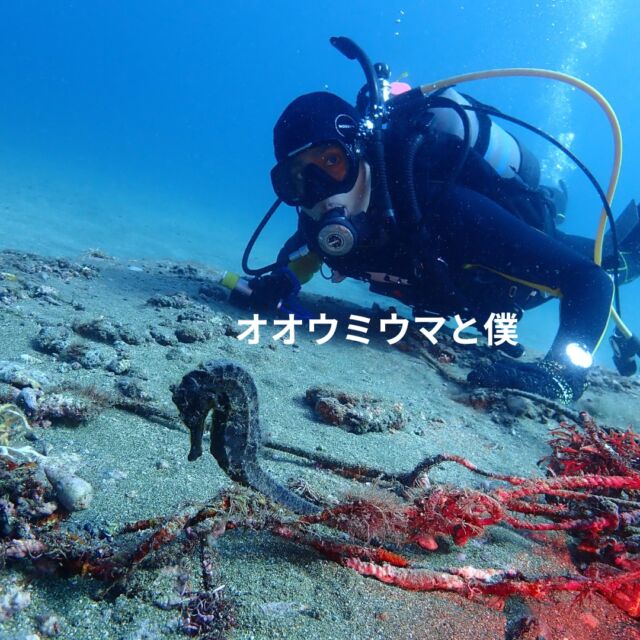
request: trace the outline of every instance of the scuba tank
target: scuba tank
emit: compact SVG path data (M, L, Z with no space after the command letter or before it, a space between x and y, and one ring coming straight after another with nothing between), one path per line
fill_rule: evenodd
M540 166L537 159L522 143L483 113L471 110L467 112L469 131L469 145L495 172L502 179L518 178L528 186L534 188L538 187L540 180ZM458 113L449 108L435 107L431 110L432 115L430 128L451 135L462 140L464 136L464 126ZM451 87L437 93L437 94L464 107L482 104L473 98L459 93Z

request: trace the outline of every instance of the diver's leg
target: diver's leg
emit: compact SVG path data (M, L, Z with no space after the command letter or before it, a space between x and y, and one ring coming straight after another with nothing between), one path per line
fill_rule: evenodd
M566 234L556 229L554 236L556 239L580 254L587 258L593 259L595 242L591 239L586 237L570 234Z
M619 258L617 262L618 270L618 281L620 285L632 282L640 276L640 218L636 204L633 200L619 217L616 222L618 240ZM566 234L556 230L555 238L587 258L593 259L594 253L595 241L581 236ZM611 275L614 271L616 264L612 234L608 232L604 237L602 266Z

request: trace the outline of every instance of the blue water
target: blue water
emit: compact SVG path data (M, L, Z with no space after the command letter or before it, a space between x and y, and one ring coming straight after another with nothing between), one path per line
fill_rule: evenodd
M636 124L640 87L636 52L640 5L632 0L511 1L507 0L317 2L248 0L227 5L202 0L106 1L3 0L0 9L0 246L73 256L93 246L122 257L168 257L197 260L219 267L238 269L244 243L273 197L267 175L272 164L271 133L273 123L288 101L300 93L326 88L352 99L363 81L358 65L343 58L327 43L330 35L352 36L374 59L388 62L395 78L405 71L414 85L468 71L494 67L531 66L561 70L582 77L605 94L618 113L625 136L624 168L616 200L617 212L637 193L636 170L640 163L640 124ZM606 186L612 159L611 135L602 113L582 94L542 80L496 80L467 86L467 91L556 135L573 137L572 148ZM543 143L521 135L541 156L549 179L565 178L572 196L565 231L594 235L600 208L596 195L581 175L554 156ZM292 210L282 210L255 253L254 262L270 261L295 224ZM544 348L554 334L554 309L534 316L532 340ZM638 285L623 289L627 320L640 328Z

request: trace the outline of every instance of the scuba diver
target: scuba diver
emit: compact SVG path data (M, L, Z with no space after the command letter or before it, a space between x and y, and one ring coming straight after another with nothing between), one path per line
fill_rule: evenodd
M301 286L326 264L335 283L349 277L367 282L372 292L396 298L412 308L415 316L461 317L483 326L493 313L514 313L516 317L554 297L560 298L560 326L546 357L534 362L519 362L523 347L503 343L504 358L471 371L467 379L478 386L521 389L569 404L583 394L593 354L606 331L614 292L613 270L620 284L640 276L640 227L637 207L633 201L620 217L617 238L606 234L602 267L593 262L594 240L561 233L556 225L566 211L567 195L563 182L557 187L541 186L539 162L523 144L494 121L480 103L450 86L419 96L405 85L390 85L385 65L376 65L373 80L370 62L353 42L344 38L340 44L360 60L368 79L354 106L330 92L315 92L298 97L289 104L275 124L273 138L276 163L270 175L278 199L250 240L242 265L253 277L243 289L235 288L231 300L252 310L303 314L296 300ZM297 230L285 244L274 263L261 269L249 269L246 260L256 238L281 201L297 209ZM397 94L386 103L377 94L380 87ZM384 108L384 126L377 126L375 119Z

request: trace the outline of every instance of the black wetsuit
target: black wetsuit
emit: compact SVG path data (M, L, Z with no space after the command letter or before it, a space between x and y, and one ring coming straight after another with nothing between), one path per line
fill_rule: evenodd
M550 353L554 357L571 342L582 343L590 352L595 349L606 327L613 294L613 283L608 274L593 262L593 243L585 239L581 244L584 255L577 252L575 238L556 233L554 237L531 226L483 195L462 186L455 186L442 195L437 210L431 212L430 228L436 233L439 256L447 263L452 280L478 308L498 312L511 305L525 309L534 307L548 299L549 295L560 297L560 326Z
M342 275L369 281L372 291L397 298L419 311L448 316L458 313L466 319L475 318L480 329L491 312L519 312L537 306L551 297L560 297L560 326L549 355L558 360L569 342L577 342L591 352L596 348L606 328L613 294L613 281L605 270L593 262L593 240L559 233L556 229L549 208L542 207L538 190L525 189L514 197L513 183L497 177L472 155L456 184L441 189L438 174L446 175L449 162L444 154L440 159L434 181L433 153L422 163L418 162L415 176L428 242L415 244L410 230L384 245L362 248L349 257L322 259ZM395 178L393 169L402 165L402 143L394 145L388 163L392 180L392 194L398 218L402 220L406 189L399 170ZM313 240L305 231L305 214L301 213L298 231L286 244L279 256L281 260L306 242L313 248ZM428 257L426 270L416 275L416 259L421 251ZM389 282L371 281L371 272L390 274ZM517 203L511 210L501 206ZM610 255L604 260L611 265L613 260ZM453 156L457 142L450 145Z

